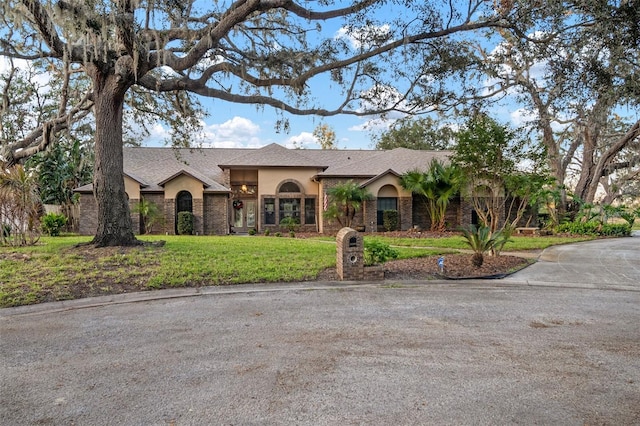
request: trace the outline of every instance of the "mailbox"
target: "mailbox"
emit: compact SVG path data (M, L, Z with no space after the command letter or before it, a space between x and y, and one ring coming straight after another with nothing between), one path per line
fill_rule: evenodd
M351 228L345 227L339 231L336 238L337 252L337 272L340 279L344 281L359 280L364 280L364 247L362 234Z

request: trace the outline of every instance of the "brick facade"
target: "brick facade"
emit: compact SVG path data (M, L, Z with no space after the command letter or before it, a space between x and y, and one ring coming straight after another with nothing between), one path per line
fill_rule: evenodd
M229 221L227 204L228 198L226 194L205 194L204 199L203 223L204 222L203 234L208 235L226 235L229 231Z
M80 208L79 233L82 235L95 235L98 225L98 221L97 204L93 194L84 193L80 195L80 202L79 200Z

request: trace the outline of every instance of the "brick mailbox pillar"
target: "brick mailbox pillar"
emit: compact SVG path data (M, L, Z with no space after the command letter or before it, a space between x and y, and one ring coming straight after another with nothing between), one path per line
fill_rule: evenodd
M339 231L336 238L337 248L337 271L338 275L341 280L355 281L364 279L364 247L362 235L352 228L345 227Z

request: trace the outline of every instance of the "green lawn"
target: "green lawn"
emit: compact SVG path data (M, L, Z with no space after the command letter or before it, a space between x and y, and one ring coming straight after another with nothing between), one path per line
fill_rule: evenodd
M282 237L198 236L144 236L139 238L146 241L167 241L163 247L148 246L125 250L118 248L97 249L73 246L89 241L90 237L64 236L55 238L43 237L37 246L20 248L0 247L0 307L14 306L106 294L163 288L313 280L324 268L334 267L336 262L334 238L315 238L303 239ZM392 238L366 236L365 240L376 238L398 247L400 258L420 257L450 253L467 248L462 237L432 238ZM524 250L542 248L552 245L581 240L574 238L536 237L517 237L504 250Z
M364 238L376 238L386 242L391 245L405 247L421 247L459 250L469 248L464 237L460 236L454 236L443 238L393 238L373 236L366 237ZM503 250L508 251L518 251L543 249L553 245L563 244L594 239L594 237L587 236L583 237L566 237L546 236L542 237L536 236L532 237L526 236L514 236L506 244Z

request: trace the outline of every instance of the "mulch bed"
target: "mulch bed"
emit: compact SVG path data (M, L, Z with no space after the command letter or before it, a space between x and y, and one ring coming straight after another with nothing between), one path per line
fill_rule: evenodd
M443 279L500 278L528 266L532 261L522 257L508 255L492 256L486 255L482 267L476 268L471 262L472 254L450 254L444 256L444 273L439 272L438 259L442 256L433 256L418 258L388 261L383 266L385 273L385 280L422 280ZM318 280L325 281L333 281L339 279L335 268L329 268L319 274Z

